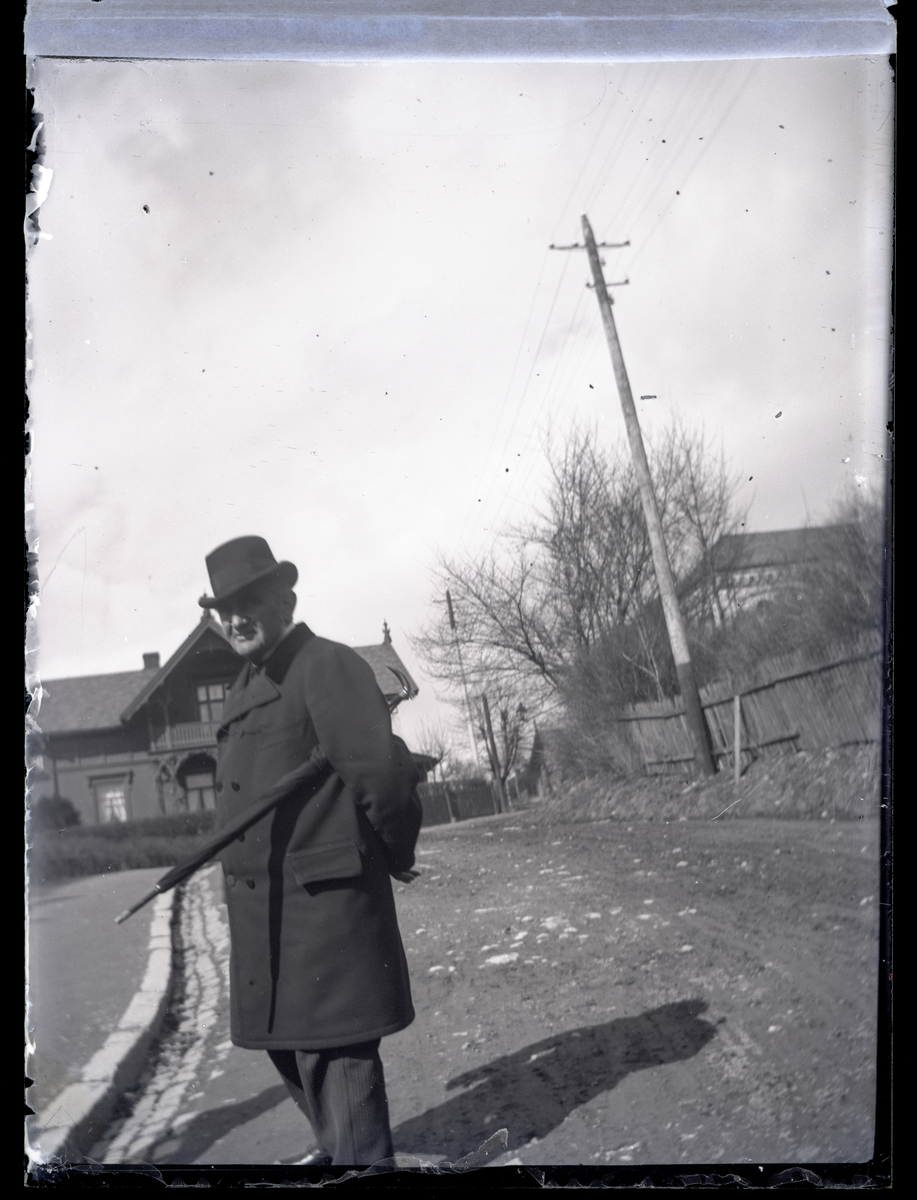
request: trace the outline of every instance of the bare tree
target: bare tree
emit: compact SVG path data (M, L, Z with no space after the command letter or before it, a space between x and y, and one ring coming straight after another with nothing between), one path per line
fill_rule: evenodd
M436 766L440 767L440 776L443 777L443 770L445 761L450 754L453 739L449 729L443 721L438 719L428 719L420 721L412 738L413 748L416 752L437 760L432 772L435 778Z
M689 621L703 625L722 626L726 618L714 557L714 549L724 536L743 527L747 516L747 506L739 507L736 500L742 477L728 467L723 450L713 451L704 430L689 431L679 420L671 428L668 439L674 461L674 485L673 508L676 520L681 526L676 542L680 553L679 574L692 580L693 586L686 597L690 602Z
M436 574L437 616L413 643L432 674L457 691L459 684L455 642L458 638L471 693L501 689L519 697L535 715L544 704L569 691L571 676L600 649L611 652L630 700L672 693L674 675L658 602L651 550L629 455L623 443L603 448L594 429L575 428L565 440L546 446L547 486L541 511L528 525L503 530L493 551L477 559L441 558ZM661 514L674 569L685 579L697 569L721 535L737 527L741 518L734 509L738 479L728 471L722 452L714 454L703 431L695 432L675 424L650 444L649 451ZM447 586L452 592L457 625L456 635L449 628L444 599ZM702 608L715 602L716 590L709 587Z
M813 582L821 599L822 620L831 630L835 640L849 640L865 632L882 628L885 611L886 568L891 550L884 506L879 500L859 492L851 492L836 504L831 515L834 523L845 531L838 555L816 565Z
M674 695L678 687L657 590L647 533L629 457L623 445L602 446L595 431L581 428L546 446L547 482L540 511L528 524L503 530L489 553L477 559L440 559L437 577L437 616L413 643L431 672L460 697L455 639L459 640L472 696L487 692L501 745L496 770L505 781L519 752L521 728L513 717L521 703L532 719L553 708L552 725L566 724L563 757L587 771L630 770L635 760L623 726L612 719L627 704ZM751 679L762 660L803 647L815 652L848 643L882 624L886 537L883 508L858 494L836 507L834 522L806 543L818 547L815 558L777 576L765 601L751 611L737 600L748 584L741 563L745 547L738 534L747 514L736 504L742 480L704 433L675 422L649 443L648 450L667 545L678 585L699 684L722 678ZM457 632L450 630L443 597L448 586L454 599Z
M506 552L501 560L493 551L479 560L442 558L435 572L434 618L412 642L431 675L459 691L461 687L456 641L460 644L470 692L476 694L496 686L520 685L524 681L533 691L553 692L564 663L563 640L555 615L540 604L544 594L539 568L537 547L530 547L513 535L502 539ZM457 628L454 635L449 624L445 595L447 587L451 592Z
M459 782L478 783L486 780L486 776L484 775L480 766L469 758L455 757L449 757L443 776L445 782Z
M504 785L509 777L520 764L520 754L523 743L523 737L529 723L529 714L524 702L515 690L504 685L491 690L487 700L490 706L497 757L495 763L490 753L492 774ZM484 743L488 743L482 711L480 707L477 714L479 735Z

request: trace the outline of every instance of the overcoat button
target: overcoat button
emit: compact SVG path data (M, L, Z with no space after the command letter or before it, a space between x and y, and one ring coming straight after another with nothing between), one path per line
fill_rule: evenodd
M232 789L235 791L239 791L240 789L240 784L237 782L233 781L231 784Z
M240 842L244 842L245 838L245 836L244 832L239 834L237 840Z
M226 884L230 887L234 887L236 883L236 877L232 874L227 874L225 877Z
M251 889L255 889L255 880L252 878L247 878L245 881L246 885Z
M216 783L216 790L219 794L223 789L223 785L221 781Z

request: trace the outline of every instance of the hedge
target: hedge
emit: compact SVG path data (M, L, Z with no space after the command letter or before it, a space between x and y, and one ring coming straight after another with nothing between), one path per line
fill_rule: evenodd
M78 826L55 830L36 830L31 838L28 858L30 877L34 882L45 883L68 878L141 868L170 867L191 855L214 829L216 816L213 810L95 826Z

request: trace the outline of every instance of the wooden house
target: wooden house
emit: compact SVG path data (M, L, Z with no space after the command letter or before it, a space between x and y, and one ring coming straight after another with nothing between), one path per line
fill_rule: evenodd
M241 660L226 642L219 625L208 610L180 647L162 666L158 653L143 654L143 669L119 673L43 681L36 720L38 730L33 778L40 780L34 794L65 797L77 808L83 825L148 818L164 814L214 808L215 798L216 736L228 692L241 667ZM372 667L381 690L392 707L419 690L393 646L387 624L381 644L354 648Z
M685 611L696 619L707 620L717 627L743 612L754 612L759 606L772 602L785 587L805 588L808 573L823 565L839 562L849 553L857 530L848 524L785 530L734 533L722 536L678 588L679 598Z

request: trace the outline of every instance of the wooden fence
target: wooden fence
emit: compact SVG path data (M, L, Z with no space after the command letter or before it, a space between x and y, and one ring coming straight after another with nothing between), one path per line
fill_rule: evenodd
M882 721L881 645L876 637L824 663L806 664L801 656L772 661L760 672L762 681L736 689L719 682L700 691L717 759L734 762L737 741L741 768L760 755L879 741ZM664 772L694 760L680 700L634 705L619 718L642 757L647 774Z
M423 808L423 825L428 826L463 820L478 816L491 815L499 811L491 784L483 781L454 781L450 782L424 782L417 787Z

